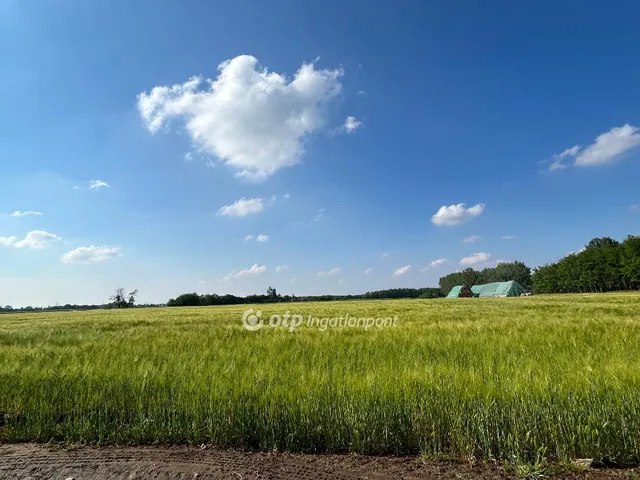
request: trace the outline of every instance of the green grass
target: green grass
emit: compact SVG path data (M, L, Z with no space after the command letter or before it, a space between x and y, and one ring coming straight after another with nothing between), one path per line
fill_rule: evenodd
M432 458L492 458L508 462L565 461L574 457L607 458L634 463L640 458L640 294L606 294L498 299L372 301L263 305L264 316L287 311L322 317L343 315L384 317L398 315L398 326L385 329L329 329L325 332L303 326L293 332L265 327L255 333L243 329L240 319L245 306L0 315L0 413L0 441L58 441L142 444L155 442L213 444L218 446L274 450L376 453L419 453Z

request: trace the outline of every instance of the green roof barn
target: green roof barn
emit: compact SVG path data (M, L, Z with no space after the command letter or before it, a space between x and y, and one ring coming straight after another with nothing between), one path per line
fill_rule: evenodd
M528 291L516 281L508 281L506 282L496 282L480 285L475 285L470 288L474 297L518 297L522 294ZM462 296L463 286L454 286L447 296L447 298L458 298Z

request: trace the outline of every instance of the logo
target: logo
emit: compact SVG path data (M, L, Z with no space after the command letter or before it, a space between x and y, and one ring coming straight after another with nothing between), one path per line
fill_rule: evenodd
M262 313L261 311L254 311L252 308L245 310L242 316L242 323L245 329L249 331L256 331L260 329L263 325L263 321L261 317Z

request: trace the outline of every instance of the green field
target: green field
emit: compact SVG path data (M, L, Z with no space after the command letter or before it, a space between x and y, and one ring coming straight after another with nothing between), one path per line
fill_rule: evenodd
M248 306L111 310L71 313L0 315L0 441L60 441L134 444L161 443L188 443L271 450L379 453L419 453L432 457L532 459L539 455L560 461L577 457L609 458L634 462L640 457L640 294L602 294L490 299L367 301L262 305L263 317L287 311L305 314L305 323L293 332L267 327L252 332L242 328L241 315ZM397 327L363 329L354 327L319 329L306 326L306 316L335 317L347 314L357 317L398 316Z

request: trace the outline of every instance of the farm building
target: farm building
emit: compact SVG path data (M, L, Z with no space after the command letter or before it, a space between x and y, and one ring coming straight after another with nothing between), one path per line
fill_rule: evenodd
M472 296L477 297L517 297L527 292L527 290L515 281L508 281L506 282L496 282L480 285L473 285L471 288ZM471 295L466 294L464 286L454 286L447 296L447 298L454 298L467 297Z

